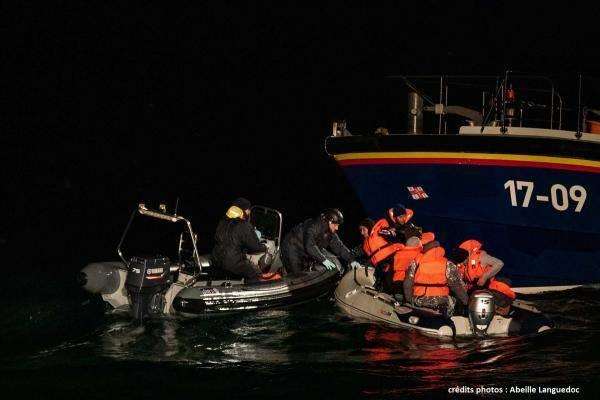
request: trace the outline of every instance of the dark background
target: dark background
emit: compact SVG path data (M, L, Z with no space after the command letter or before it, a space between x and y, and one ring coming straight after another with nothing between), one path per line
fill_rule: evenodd
M0 250L13 270L70 274L88 262L115 258L115 248L128 216L138 201L174 203L180 197L180 212L193 218L203 251L211 249L213 228L231 200L239 196L282 210L287 228L326 207L340 206L349 220L342 235L351 243L358 240L354 225L364 215L340 172L322 149L334 118L347 118L353 131L367 131L383 124L398 132L405 126L404 86L383 80L389 74L502 74L505 69L555 75L563 84L562 93L574 104L578 72L590 77L598 73L598 10L586 4L563 3L559 6L498 1L464 2L422 1L390 7L366 8L329 4L318 7L287 6L276 3L253 4L205 3L186 8L120 4L92 6L59 2L43 6L33 3L3 9L4 35L11 44L4 49L2 152L3 221L0 225Z

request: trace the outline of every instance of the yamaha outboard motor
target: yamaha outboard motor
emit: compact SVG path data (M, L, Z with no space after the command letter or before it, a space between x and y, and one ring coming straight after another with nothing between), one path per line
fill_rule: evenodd
M126 279L125 284L130 300L132 315L136 320L143 320L144 317L162 314L165 304L165 299L164 295L172 283L171 277L170 260L165 257L158 256L156 257L133 257L130 259L129 268Z
M488 290L477 290L471 294L468 305L469 313L469 319L474 333L478 336L485 336L488 328L494 316L495 308L495 301L493 295Z

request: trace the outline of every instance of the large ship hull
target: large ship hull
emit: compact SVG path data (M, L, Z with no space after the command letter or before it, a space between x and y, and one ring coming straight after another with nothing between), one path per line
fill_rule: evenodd
M600 143L545 138L472 135L397 135L384 137L339 137L327 139L327 151L334 156L370 216L378 219L393 204L402 203L415 210L415 223L433 231L447 249L469 238L479 239L490 253L504 260L505 266L502 273L512 279L514 286L541 290L600 282Z

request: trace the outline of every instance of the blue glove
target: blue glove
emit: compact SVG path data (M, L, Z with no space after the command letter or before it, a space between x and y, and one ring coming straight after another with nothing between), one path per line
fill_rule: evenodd
M333 270L337 269L337 266L331 261L327 259L322 262L322 264L329 270Z
M356 261L352 261L350 264L350 266L352 269L356 269L362 266L361 265L360 263Z
M260 241L262 237L262 236L261 232L257 229L255 229L255 232L259 240Z

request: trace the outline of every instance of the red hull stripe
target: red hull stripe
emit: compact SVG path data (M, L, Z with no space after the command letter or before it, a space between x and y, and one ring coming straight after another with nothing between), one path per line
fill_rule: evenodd
M401 164L424 165L471 165L492 166L521 167L562 170L600 173L600 167L584 165L565 164L544 162L491 159L452 158L369 158L363 159L358 158L352 159L337 160L341 166L370 165L390 165Z

